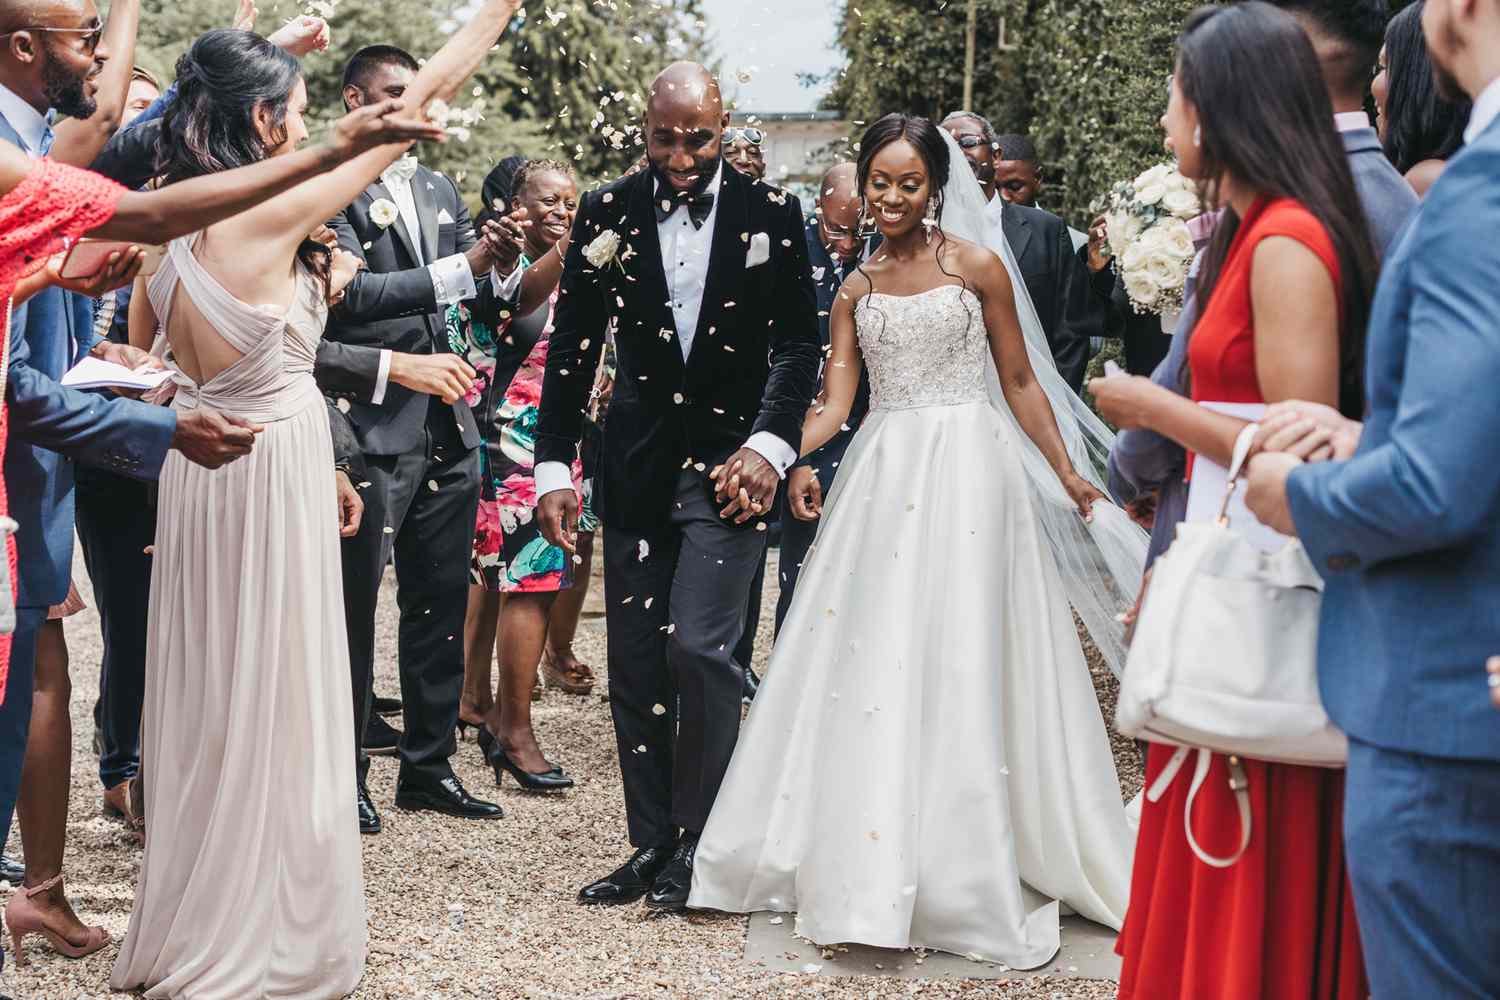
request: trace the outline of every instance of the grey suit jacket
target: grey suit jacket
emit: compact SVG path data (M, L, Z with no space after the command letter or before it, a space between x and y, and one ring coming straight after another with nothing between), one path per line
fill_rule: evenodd
M1372 126L1341 133L1362 205L1371 230L1377 253L1382 258L1411 218L1420 201L1410 185L1387 159L1376 131Z

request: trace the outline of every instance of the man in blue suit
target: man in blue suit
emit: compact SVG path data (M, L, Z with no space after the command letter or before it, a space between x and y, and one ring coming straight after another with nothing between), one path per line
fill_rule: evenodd
M1453 159L1388 257L1369 323L1367 375L1368 416L1363 428L1323 417L1346 460L1306 466L1287 454L1262 454L1253 461L1247 500L1255 514L1280 530L1295 530L1326 579L1319 649L1320 687L1328 712L1350 737L1345 813L1347 855L1373 994L1378 997L1491 998L1499 996L1500 888L1500 723L1486 694L1486 659L1500 648L1500 474L1494 448L1500 432L1500 294L1500 102L1500 0L1428 0L1423 16L1429 49L1442 77L1475 99L1466 148Z
M50 287L13 312L10 328L10 354L6 390L11 431L3 468L13 517L21 526L16 538L18 557L17 621L5 700L0 706L0 849L4 846L16 800L31 713L36 638L51 605L61 602L68 592L73 546L73 459L143 479L156 478L167 451L175 447L191 460L214 468L250 451L255 437L249 427L208 409L186 413L64 388L58 383L65 371L90 353L131 364L137 356L121 345L99 346L92 330L92 303L87 297ZM94 111L93 80L109 54L97 35L98 15L91 0L73 0L34 10L13 5L0 6L0 139L41 157L51 146L50 111L88 119Z

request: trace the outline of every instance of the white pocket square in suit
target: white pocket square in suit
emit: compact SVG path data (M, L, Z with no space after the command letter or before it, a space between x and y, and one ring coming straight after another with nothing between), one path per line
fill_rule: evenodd
M751 238L745 265L747 269L759 266L767 262L770 256L770 242L769 235L765 233L756 233Z
M438 224L454 224L455 220L451 215L446 208L440 210L437 218Z

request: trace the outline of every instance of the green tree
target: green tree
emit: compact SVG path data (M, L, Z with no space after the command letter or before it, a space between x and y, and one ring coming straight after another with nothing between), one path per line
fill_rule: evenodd
M706 48L699 0L553 0L545 6L532 4L452 105L462 109L477 108L483 116L467 139L421 150L424 162L453 176L476 204L482 179L495 163L509 155L551 156L574 161L585 183L618 175L639 155L629 132L616 150L603 126L623 132L637 122L649 82L664 63L679 58L703 58ZM381 0L375 3L334 0L331 49L309 56L304 63L312 118L325 123L342 114L341 75L348 58L365 45L388 42L411 52L420 59L436 51L471 4L470 0ZM138 61L170 80L176 60L203 31L228 25L235 12L236 0L144 0ZM307 6L287 0L262 0L257 30L268 34Z

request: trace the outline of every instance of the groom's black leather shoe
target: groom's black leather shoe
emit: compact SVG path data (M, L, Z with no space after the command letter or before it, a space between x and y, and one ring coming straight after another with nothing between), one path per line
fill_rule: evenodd
M433 811L464 819L501 819L504 815L502 808L497 804L477 799L470 795L455 775L451 774L435 782L428 778L398 777L395 803L400 809Z
M361 784L358 790L358 807L359 825L361 834L380 834L382 827L382 821L367 789Z
M657 878L670 862L675 850L675 844L638 849L625 864L608 876L585 887L579 894L579 904L594 905L620 905L632 903L646 895Z
M656 879L646 899L646 904L649 909L667 912L677 912L685 909L690 894L696 850L700 836L695 833L685 831L669 863Z

